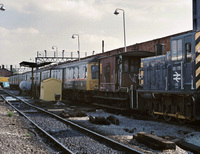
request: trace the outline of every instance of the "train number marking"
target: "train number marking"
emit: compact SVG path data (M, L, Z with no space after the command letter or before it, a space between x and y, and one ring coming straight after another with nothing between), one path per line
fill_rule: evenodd
M180 74L177 72L176 71L174 75L173 73L173 80L176 80L174 81L179 82L181 79L181 74Z

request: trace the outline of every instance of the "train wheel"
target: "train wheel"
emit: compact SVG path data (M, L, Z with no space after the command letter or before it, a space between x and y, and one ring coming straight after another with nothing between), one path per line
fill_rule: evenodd
M150 109L149 108L148 113L151 117L153 113L151 112L154 112Z
M159 118L159 114L155 114L154 111L154 109L152 112L152 116L154 119L158 119Z
M153 106L153 101L152 103L150 99L148 102L148 113L151 117L153 114L153 109L154 111Z
M159 118L159 114L155 114L155 112L159 112L159 101L157 100L153 100L152 105L152 115L154 119L158 119Z
M187 118L185 116L184 117L182 113L178 113L177 115L177 119L180 124L183 124L187 122ZM182 116L183 117L185 118L178 118L178 114Z
M187 119L182 119L178 118L178 122L182 124L185 124L187 121Z
M171 98L167 97L166 96L163 100L163 116L164 120L168 122L169 121L170 121L172 117L168 114L172 113L172 102Z
M169 113L165 112L163 115L164 120L168 122L169 121L170 121L172 117L167 114Z

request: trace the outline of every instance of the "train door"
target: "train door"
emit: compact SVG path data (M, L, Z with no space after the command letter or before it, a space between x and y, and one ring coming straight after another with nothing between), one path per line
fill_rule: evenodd
M183 68L182 70L183 64L183 38L181 37L176 38L178 37L172 39L174 40L171 40L171 85L170 89L173 90L178 90L183 89Z
M66 72L66 68L63 68L62 71L62 89L64 89L65 83L66 77L67 79Z
M191 34L190 32L190 34L178 36L179 37L174 37L171 41L171 89L174 90L189 90L193 89L193 66L192 66L194 62L192 56L194 51L193 50L192 42L194 41L193 38L193 33Z
M115 89L120 89L121 88L121 84L122 80L121 82L122 78L121 79L122 75L122 55L118 55L120 56L116 58L116 63L115 61L116 65L115 68L116 66L115 70L116 68L116 73L115 71L116 75L115 80L116 78L115 83Z

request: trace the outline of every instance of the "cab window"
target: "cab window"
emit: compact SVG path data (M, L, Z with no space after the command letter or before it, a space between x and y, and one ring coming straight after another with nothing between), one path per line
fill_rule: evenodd
M182 60L183 56L182 47L182 39L177 39L179 40L173 40L171 43L171 47L172 57L172 61Z
M87 66L85 66L84 69L84 78L87 78Z
M94 79L98 79L98 65L91 65L91 70L92 74L91 72L91 78Z

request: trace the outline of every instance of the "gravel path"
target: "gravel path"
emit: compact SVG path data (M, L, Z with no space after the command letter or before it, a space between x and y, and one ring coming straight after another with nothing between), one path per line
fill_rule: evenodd
M102 141L96 141L93 137L88 134L84 134L74 129L68 125L54 118L48 116L48 115L41 113L30 113L26 115L43 129L48 132L53 136L60 142L68 148L75 153L86 153L90 154L97 153L116 153L114 154L120 153L124 153L121 151L119 151L109 147L108 145L102 144Z
M151 152L149 151L153 151L144 145L139 143L133 139L133 135L138 133L139 132L145 132L149 133L154 132L157 136L164 137L168 137L171 139L177 139L175 138L181 139L187 142L200 146L200 132L194 130L190 128L188 128L184 126L178 126L170 124L168 124L160 122L149 121L143 120L137 120L132 118L128 118L120 115L114 115L115 117L119 119L120 123L119 125L113 125L115 124L107 125L96 125L89 122L89 120L88 116L90 115L95 117L97 116L106 117L104 118L114 114L107 113L100 110L95 111L97 112L87 112L88 117L70 117L69 119L74 121L80 124L97 131L107 135L119 141L129 145L132 146L136 145L146 150L145 153L160 153L175 154L180 153L182 154L187 153L191 153L176 146L176 150L155 151Z

